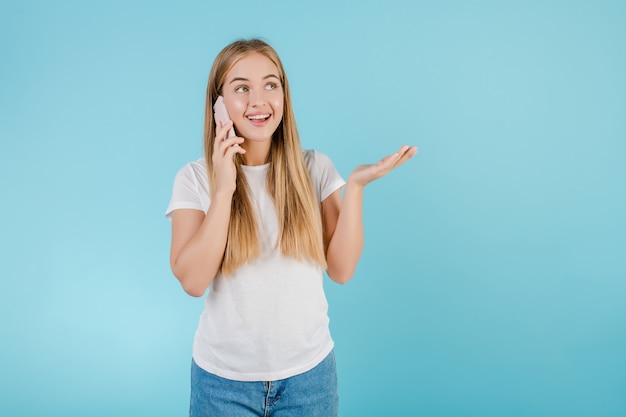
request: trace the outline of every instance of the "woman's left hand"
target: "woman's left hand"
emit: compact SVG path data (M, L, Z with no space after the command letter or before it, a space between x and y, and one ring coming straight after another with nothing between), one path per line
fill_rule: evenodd
M386 175L392 170L401 165L416 154L418 150L415 146L410 147L404 144L396 153L389 155L385 157L375 164L367 164L359 166L350 174L348 181L360 186L363 187L373 181Z

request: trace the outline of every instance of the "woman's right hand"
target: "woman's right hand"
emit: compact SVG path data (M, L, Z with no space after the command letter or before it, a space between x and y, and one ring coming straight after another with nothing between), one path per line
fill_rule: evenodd
M226 135L233 125L232 120L223 125L218 120L217 125L212 160L216 183L216 193L225 192L233 193L236 188L236 168L233 159L236 153L244 154L246 151L239 145L245 141L242 137L234 136L230 138L226 139Z

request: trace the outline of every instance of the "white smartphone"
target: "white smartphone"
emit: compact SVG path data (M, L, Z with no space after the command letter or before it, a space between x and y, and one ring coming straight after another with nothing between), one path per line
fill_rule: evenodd
M222 96L219 96L216 101L214 105L214 115L216 123L217 128L217 121L220 121L224 126L230 119L229 115ZM234 127L229 130L226 136L226 139L235 136Z

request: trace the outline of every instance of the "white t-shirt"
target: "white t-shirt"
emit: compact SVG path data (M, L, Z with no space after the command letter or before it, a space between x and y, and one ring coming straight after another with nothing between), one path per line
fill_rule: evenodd
M221 377L241 381L266 381L284 379L310 370L322 361L334 347L329 331L328 306L323 289L323 271L319 265L282 256L276 245L278 238L278 220L273 202L266 188L266 174L270 164L260 166L244 166L243 169L252 192L251 200L257 214L257 223L260 230L262 254L259 258L239 268L232 276L224 277L219 272L209 288L194 339L193 358L200 367ZM176 209L194 209L206 212L210 204L210 197L205 159L186 164L178 173L174 182L172 198L166 212L167 218ZM304 151L305 160L313 182L317 198L320 203L345 183L327 156L315 151Z

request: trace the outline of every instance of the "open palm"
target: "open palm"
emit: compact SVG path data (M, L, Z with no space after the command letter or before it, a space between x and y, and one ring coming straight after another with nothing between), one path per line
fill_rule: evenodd
M359 185L364 186L375 180L384 176L394 169L401 165L416 154L418 150L416 146L411 147L404 145L395 153L385 157L375 164L366 164L356 167L350 175L350 179L349 180Z

